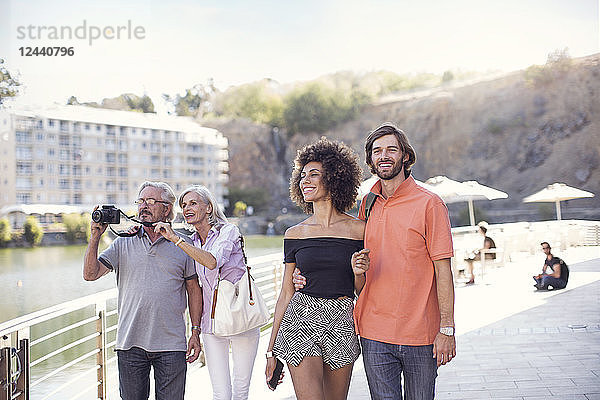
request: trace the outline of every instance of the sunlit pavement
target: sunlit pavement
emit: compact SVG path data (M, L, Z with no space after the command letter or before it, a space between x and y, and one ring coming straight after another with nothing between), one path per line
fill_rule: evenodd
M457 282L456 293L457 357L450 364L440 367L436 387L436 399L524 399L528 400L549 399L600 400L600 248L581 247L554 253L569 263L571 274L567 288L559 291L535 292L531 276L541 270L543 254L525 256L503 267L490 270L471 287ZM265 361L264 356L268 340L268 334L261 338L250 390L250 399L295 399L289 374L284 378L284 382L273 392L266 388L264 373ZM207 367L189 371L186 398L212 398L212 392ZM361 400L370 398L361 357L355 365L348 399Z

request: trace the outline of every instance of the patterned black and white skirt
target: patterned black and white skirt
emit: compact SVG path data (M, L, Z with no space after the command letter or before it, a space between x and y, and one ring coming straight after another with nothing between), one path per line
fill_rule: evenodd
M297 291L290 301L282 320L274 345L273 351L274 355L297 367L304 357L315 356L321 357L332 370L343 367L355 361L360 354L360 347L355 330L353 318L353 300L347 297L336 299L326 299L313 297Z

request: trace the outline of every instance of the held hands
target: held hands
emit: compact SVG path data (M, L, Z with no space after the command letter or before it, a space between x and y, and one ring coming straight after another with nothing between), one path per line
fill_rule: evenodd
M92 220L91 223L90 228L90 232L91 234L90 239L99 239L106 230L108 226L108 224L97 223ZM94 209L93 211L95 211L99 208L98 204Z
M437 366L444 365L450 362L456 355L456 347L455 336L449 336L438 332L434 341L433 346L433 358L436 358L437 362Z
M170 241L172 242L176 242L179 240L179 236L174 232L170 224L166 222L156 222L154 226L154 232L159 233L165 238Z
M354 253L353 254L351 260L352 270L355 275L363 275L369 269L370 263L369 252L371 251L368 249L363 249L359 251Z

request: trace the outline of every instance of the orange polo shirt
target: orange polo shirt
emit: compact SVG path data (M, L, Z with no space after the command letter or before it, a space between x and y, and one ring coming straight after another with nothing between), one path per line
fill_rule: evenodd
M440 329L440 317L433 261L453 257L453 246L447 207L437 195L421 187L409 176L387 200L381 196L381 181L377 182L370 191L378 195L370 213L365 232L365 248L370 249L370 268L366 274L366 283L356 303L355 318L358 334L365 338L398 345L431 345ZM363 200L359 215L363 220L365 204Z

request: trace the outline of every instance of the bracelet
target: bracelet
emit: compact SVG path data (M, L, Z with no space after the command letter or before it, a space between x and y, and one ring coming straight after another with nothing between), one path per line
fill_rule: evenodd
M191 330L197 330L200 334L201 328L200 326L193 326L192 325Z
M180 244L184 241L183 238L180 237L179 240L174 244L178 247L180 247Z

